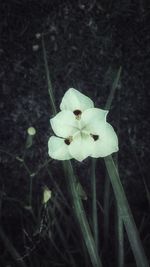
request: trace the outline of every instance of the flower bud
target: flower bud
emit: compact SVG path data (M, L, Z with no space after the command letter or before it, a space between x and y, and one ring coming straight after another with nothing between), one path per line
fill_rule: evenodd
M27 129L28 135L34 136L36 133L36 129L34 127L30 127Z
M33 127L29 127L27 130L28 136L27 137L26 144L26 148L30 148L31 147L33 143L33 139L36 133L36 129Z
M49 189L46 185L44 188L43 195L43 204L46 204L49 200L50 198L51 200L52 193L51 189L50 191Z

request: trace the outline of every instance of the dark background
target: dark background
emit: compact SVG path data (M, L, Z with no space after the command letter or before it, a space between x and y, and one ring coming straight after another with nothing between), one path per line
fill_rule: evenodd
M52 84L58 110L61 99L68 88L73 87L87 95L95 102L95 106L104 108L105 104L120 65L122 69L121 76L108 118L110 122L118 132L120 147L118 159L121 178L138 227L141 232L141 237L147 255L150 247L149 228L149 201L148 192L150 184L149 179L149 146L150 134L149 129L150 121L149 112L150 80L149 76L150 66L150 1L109 0L101 1L92 0L64 1L45 0L41 1L1 1L0 1L0 133L0 187L1 197L0 216L1 224L9 237L22 255L24 248L21 233L22 210L19 202L27 203L29 186L29 174L23 165L15 156L24 157L32 173L37 172L33 181L33 204L36 209L40 200L43 186L46 185L53 188L53 182L49 179L46 168L41 168L48 159L47 148L48 137L52 134L49 123L49 119L53 115L48 94L41 39L36 38L36 33L43 33ZM84 186L89 191L89 178L85 180L86 174L90 162L88 158L81 164L75 163ZM59 185L65 190L65 181L60 179L59 162L50 161L50 167ZM28 151L25 147L27 136L27 130L28 126L34 126L37 132L32 146ZM103 164L98 163L97 172L101 173L98 178L97 185L99 194L103 194L104 174ZM14 262L4 248L1 242L0 260L5 267ZM27 210L25 215L28 219L23 223L32 235L33 225L30 220ZM114 261L114 256L110 252L110 259ZM104 198L99 195L100 201ZM111 260L106 265L112 264ZM44 264L39 266L48 266Z

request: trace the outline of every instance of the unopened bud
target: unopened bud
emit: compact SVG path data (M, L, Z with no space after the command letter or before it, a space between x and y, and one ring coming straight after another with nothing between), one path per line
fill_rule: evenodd
M52 193L51 189L50 191L49 189L46 185L44 188L43 197L43 204L46 204L49 200L50 198L51 200Z
M33 127L29 127L27 130L28 136L27 137L26 144L26 148L30 148L32 146L33 142L34 135L36 134L36 129Z
M34 136L36 133L36 129L33 127L29 127L27 130L28 134L32 136Z

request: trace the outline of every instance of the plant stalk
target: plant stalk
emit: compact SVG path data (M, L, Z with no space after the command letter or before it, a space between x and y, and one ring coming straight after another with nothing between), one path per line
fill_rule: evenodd
M119 209L121 218L122 218L125 227L129 240L137 266L138 267L149 267L148 259L147 258L144 251L139 235L137 228L135 224L133 216L126 197L123 187L120 180L119 174L113 160L112 156L108 156L104 159L105 163L110 179L114 192L115 196Z
M76 189L76 184L77 184L76 180L70 160L66 162L64 162L64 167L67 180L69 187L70 193L72 197L72 199L74 211L75 214L82 233L83 238L87 248L92 264L93 267L102 267L101 259L100 258L92 235L91 230L88 223L83 205L80 197Z

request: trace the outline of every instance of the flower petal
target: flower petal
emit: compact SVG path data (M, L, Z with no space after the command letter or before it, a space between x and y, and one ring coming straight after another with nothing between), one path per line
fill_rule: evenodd
M118 145L118 138L112 126L108 123L103 123L105 124L101 125L101 132L99 132L99 139L96 141L95 142L93 147L93 151L91 155L91 156L95 158L108 156L109 155L113 153L118 151L119 150Z
M86 158L91 155L93 149L93 145L94 141L93 141L92 137L84 134L78 133L73 139L73 140L68 147L69 151L73 158L74 158L79 161L82 161Z
M76 119L75 120L75 116L71 111L65 110L60 112L55 116L55 117L50 120L51 125L54 132L57 136L61 137L66 138L73 135L77 130L77 127L78 123Z
M48 145L48 153L51 158L59 160L68 160L72 158L72 157L69 152L68 147L69 146L65 144L64 139L53 136L49 138Z
M81 118L81 122L86 131L91 132L89 133L95 134L99 131L101 123L105 123L106 121L106 117L108 113L108 111L107 110L103 110L98 108L90 108L92 109L88 109L83 112Z
M94 107L94 104L92 100L88 97L81 93L77 90L73 88L69 88L71 89L68 89L66 93L65 92L63 99L62 97L62 101L60 105L60 109L63 110L70 110L72 111L79 110L83 111L90 108Z

